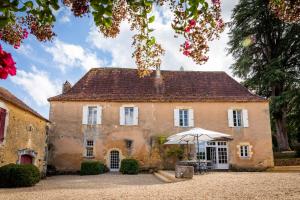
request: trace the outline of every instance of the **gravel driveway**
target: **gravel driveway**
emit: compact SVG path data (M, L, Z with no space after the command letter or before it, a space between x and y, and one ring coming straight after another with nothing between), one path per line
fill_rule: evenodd
M29 188L9 189L0 189L0 200L11 200L15 199L26 200L32 200L36 199L43 200L68 200L70 199L75 200L126 199L157 199L161 200L170 199L271 199L295 199L300 200L300 173L251 173L217 172L204 175L197 175L192 180L168 184L160 182L157 178L150 174L131 175L109 174L94 176L57 176L48 178L42 181L34 187Z

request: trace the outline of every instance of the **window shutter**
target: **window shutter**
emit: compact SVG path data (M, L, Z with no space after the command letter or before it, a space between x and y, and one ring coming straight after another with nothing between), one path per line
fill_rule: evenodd
M230 109L228 111L228 126L230 127L234 127L233 120L233 111L234 110Z
M138 118L139 112L138 111L138 107L134 107L134 112L133 121L133 125L138 125Z
M82 124L83 124L87 125L88 123L88 106L83 106L82 120Z
M189 123L189 127L194 127L194 113L193 109L189 109L188 112L189 119L188 117Z
M248 115L248 111L245 109L242 110L242 116L243 114L242 118L243 116L243 126L245 127L249 127Z
M179 126L179 109L174 109L174 126L177 127Z
M6 110L1 108L0 109L0 142L3 142L4 140L5 122L6 118Z
M125 123L125 111L124 107L120 107L120 125L124 125Z
M97 106L97 124L101 124L102 122L102 107L101 106Z

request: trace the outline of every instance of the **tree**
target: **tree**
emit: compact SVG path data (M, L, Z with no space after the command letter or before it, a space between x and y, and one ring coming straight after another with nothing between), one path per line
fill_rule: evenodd
M161 63L161 57L164 53L163 48L156 41L155 37L151 35L154 30L150 27L156 17L151 14L154 7L158 7L167 4L173 12L174 16L172 27L176 33L176 37L180 36L185 38L185 42L180 46L180 50L185 55L191 58L198 64L202 64L207 61L208 41L218 38L220 33L224 30L224 23L221 17L220 0L61 0L63 5L57 0L0 0L0 40L12 45L16 48L20 46L23 40L27 38L28 33L33 35L40 41L51 41L55 35L52 29L56 20L53 11L58 10L61 6L69 6L75 17L93 16L96 25L104 36L109 37L116 37L120 30L120 23L127 19L130 23L132 29L138 32L133 38L132 46L134 47L133 58L134 56L141 77L145 76L150 74L152 69L159 68ZM270 7L277 15L280 19L292 22L296 22L300 20L300 0L270 0ZM1 49L1 52L10 56L9 63L0 60L0 78L4 79L9 75L16 75L16 69L15 64L10 54Z
M269 9L268 1L264 0L240 0L239 4L234 8L230 28L229 52L233 55L235 62L231 67L235 75L243 79L245 86L262 96L266 97L270 99L270 108L272 123L274 126L276 139L280 150L289 150L288 133L288 128L293 129L292 132L299 131L299 120L300 70L300 24L287 22L279 20Z
M175 31L176 35L184 37L186 41L182 44L180 48L183 53L193 59L196 63L201 64L206 62L208 58L206 54L208 50L208 41L217 38L224 28L224 24L220 14L220 0L212 0L212 4L206 0L108 0L62 0L63 6L68 6L76 17L83 17L88 15L92 15L95 23L101 33L107 37L116 37L120 30L120 23L127 19L131 25L131 29L138 31L133 37L132 47L134 47L133 58L134 56L141 77L149 75L152 69L159 68L161 63L161 57L164 51L160 44L157 43L155 37L151 35L154 30L150 26L156 18L152 14L153 8L168 4L174 15L172 27ZM52 10L58 10L61 6L57 0L25 0L21 1L15 0L1 0L0 5L0 38L1 40L18 48L28 34L27 30L40 41L51 41L55 35L52 30L55 20L56 20ZM8 73L4 65L1 65L0 72L1 78L6 78Z

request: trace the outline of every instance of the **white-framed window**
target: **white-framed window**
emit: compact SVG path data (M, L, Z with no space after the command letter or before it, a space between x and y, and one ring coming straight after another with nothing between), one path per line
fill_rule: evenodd
M189 116L188 109L180 109L179 112L179 126L182 127L188 127L189 125Z
M233 126L236 127L242 127L242 110L233 110Z
M124 107L125 117L125 125L133 125L134 117L134 107Z
M86 105L84 106L83 107L83 113L82 120L82 124L89 125L94 125L101 124L102 112L102 107L97 105Z
M244 109L229 109L228 112L228 126L231 127L249 127L248 116L248 110Z
M88 123L89 125L93 125L97 124L97 106L88 106Z
M241 145L240 148L240 157L245 158L249 158L249 145Z
M195 144L196 152L197 152L196 155L197 155L196 158L201 160L205 160L206 158L205 151L206 153L205 149L206 147L205 142L201 141L199 143L199 148L197 143Z
M138 107L132 106L123 106L121 107L120 108L120 125L125 125L129 126L134 125L138 125Z
M93 157L94 155L94 140L86 140L85 147L86 145L86 157Z
M194 113L193 109L174 109L174 123L175 127L193 127L194 125Z

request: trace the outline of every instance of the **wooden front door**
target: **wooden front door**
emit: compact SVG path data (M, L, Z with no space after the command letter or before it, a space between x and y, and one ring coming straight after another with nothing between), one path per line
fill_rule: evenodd
M32 164L32 159L33 161L32 156L28 155L27 155L22 155L21 157L20 164Z

